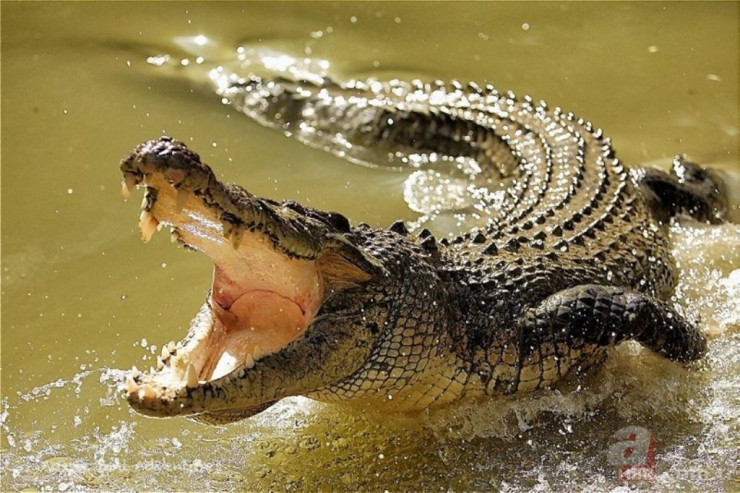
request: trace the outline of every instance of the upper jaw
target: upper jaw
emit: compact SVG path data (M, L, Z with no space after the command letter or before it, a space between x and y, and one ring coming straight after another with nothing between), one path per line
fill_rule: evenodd
M136 147L121 163L120 168L123 174L122 194L126 199L134 187L143 186L148 189L143 202L139 226L145 243L164 223L174 226L173 240L209 253L205 248L209 242L196 246L194 234L202 240L229 241L237 250L248 232L255 241L290 259L313 261L334 253L330 261L344 263L331 269L351 281L368 279L373 275L386 271L379 261L352 243L347 237L351 230L349 221L341 214L310 209L290 201L281 204L271 200L258 198L237 185L226 185L218 181L210 167L201 162L199 156L182 143L169 137L145 142ZM156 206L160 211L151 211Z
M147 141L139 145L122 162L120 168L124 176L122 193L126 199L135 186L146 186L147 190L142 207L143 211L139 223L143 240L148 241L164 220L175 227L178 239L188 232L198 235L221 236L238 248L246 232L257 233L261 242L272 244L273 248L292 258L315 259L321 251L320 235L307 235L296 232L291 223L305 221L286 211L276 211L275 204L256 198L240 187L225 185L218 181L211 169L200 161L200 157L181 142L163 136L158 140ZM152 214L152 207L159 205L158 214Z

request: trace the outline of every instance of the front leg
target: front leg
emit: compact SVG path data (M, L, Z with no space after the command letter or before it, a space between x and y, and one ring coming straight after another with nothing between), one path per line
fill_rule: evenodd
M680 362L695 361L706 353L706 339L694 326L663 302L644 294L626 289L596 285L581 285L561 291L548 297L536 306L525 311L518 325L520 341L520 372L514 390L529 390L549 386L573 368L582 372L603 356L606 349L627 340L636 340L653 351L671 360Z

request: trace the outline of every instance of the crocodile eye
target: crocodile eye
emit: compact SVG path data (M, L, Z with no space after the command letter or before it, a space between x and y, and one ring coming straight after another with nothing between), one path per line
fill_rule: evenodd
M335 212L328 213L328 217L330 225L334 227L338 231L344 233L349 232L351 228L349 220L343 215Z

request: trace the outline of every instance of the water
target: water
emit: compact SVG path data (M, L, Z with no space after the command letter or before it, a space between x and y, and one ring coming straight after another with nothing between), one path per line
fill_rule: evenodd
M2 329L0 421L1 481L2 490L283 489L385 489L618 490L625 487L607 457L614 433L627 426L643 426L656 436L655 478L639 486L659 490L739 490L740 228L732 224L712 228L685 222L674 225L673 238L682 276L674 302L711 337L707 361L688 369L666 362L630 344L619 348L602 371L554 390L525 398L502 398L476 407L456 407L409 417L364 415L298 398L286 400L256 418L226 427L208 427L183 420L150 420L131 413L119 395L120 369L151 364L151 347L182 336L211 282L209 260L172 247L164 234L145 246L138 240L136 204L121 202L118 162L136 143L165 133L189 142L224 180L238 182L254 193L346 213L353 221L385 226L396 219L417 220L423 203L411 208L404 190L409 171L360 167L259 126L222 104L197 69L199 55L208 63L235 64L239 45L300 58L328 61L336 78L364 77L474 80L542 98L593 121L611 137L622 161L666 166L674 154L684 152L697 161L725 171L730 177L737 221L740 184L738 134L738 12L736 4L354 4L2 3ZM159 68L149 57L170 56ZM464 225L431 224L441 229Z

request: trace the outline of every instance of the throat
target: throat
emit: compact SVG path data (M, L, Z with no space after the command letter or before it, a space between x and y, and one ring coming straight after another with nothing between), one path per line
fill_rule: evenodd
M278 351L300 336L307 328L315 312L314 307L304 307L297 302L277 293L265 290L254 290L242 294L227 307L214 294L211 301L214 317L214 324L208 340L208 356L200 372L200 379L213 380L223 377L243 365L251 367L255 361L267 355Z

